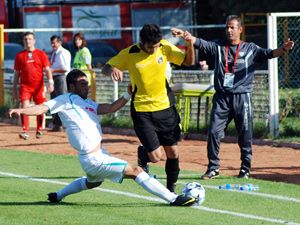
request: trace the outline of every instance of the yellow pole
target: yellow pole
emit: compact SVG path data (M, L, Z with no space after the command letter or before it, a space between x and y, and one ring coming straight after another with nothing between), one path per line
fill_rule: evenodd
M1 67L0 74L0 107L4 106L4 84L3 80L4 80L3 76L4 70L3 72L4 60L4 25L2 24L0 24L0 69Z
M94 100L95 102L96 98L96 76L95 71L91 71L91 83L90 90L91 96L90 96L92 100Z
M241 13L241 19L243 26L243 31L241 35L241 40L245 41L246 33L246 29L245 14L243 13Z

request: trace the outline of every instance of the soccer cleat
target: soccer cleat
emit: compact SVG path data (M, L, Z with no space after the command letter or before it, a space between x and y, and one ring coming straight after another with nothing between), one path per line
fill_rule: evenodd
M211 179L215 178L219 176L219 170L217 169L213 170L208 170L205 172L206 173L202 175L201 178L202 179L206 180L207 179Z
M250 174L249 171L242 169L241 169L237 177L240 178L248 179Z
M62 201L57 198L57 193L53 192L55 193L48 193L47 196L48 194L48 199L47 200L52 203L60 203L58 202Z
M170 206L192 206L196 201L196 199L192 197L187 197L183 195L179 195L175 200L175 201L170 203Z
M29 139L29 134L27 132L23 132L19 134L19 138L26 140Z
M43 134L41 131L37 131L36 134L36 138L38 139L42 138Z
M144 149L142 145L139 145L137 149L138 156L138 160L137 162L139 167L140 167L147 173L149 173L149 167L147 163L148 162L145 162L141 159L145 158L143 156L144 153L145 155Z

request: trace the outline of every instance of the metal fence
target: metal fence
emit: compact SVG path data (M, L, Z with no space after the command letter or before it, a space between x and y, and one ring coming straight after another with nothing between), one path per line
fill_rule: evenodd
M296 43L292 51L288 55L288 53L278 59L278 70L279 88L300 88L300 62L299 58L300 52L300 12L298 16L287 17L281 16L283 17L277 17L277 45L282 46L284 40L286 40L289 38Z

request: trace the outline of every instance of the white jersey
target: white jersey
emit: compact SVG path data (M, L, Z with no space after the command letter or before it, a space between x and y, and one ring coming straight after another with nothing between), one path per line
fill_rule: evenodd
M101 127L97 113L98 104L90 99L82 99L79 95L72 93L66 93L46 102L45 104L49 109L51 114L58 113L59 116L66 130L70 144L82 155L88 154L90 152L95 149L102 139L102 132Z

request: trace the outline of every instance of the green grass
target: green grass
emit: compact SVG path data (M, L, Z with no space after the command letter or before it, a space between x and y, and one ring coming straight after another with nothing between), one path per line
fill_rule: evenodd
M247 182L231 177L221 177L215 180L203 181L198 180L199 174L193 171L181 171L177 192L181 189L184 183L192 181L201 182L206 189L206 199L202 207L194 208L170 207L164 203L139 198L129 197L122 193L132 193L143 196L154 197L146 192L132 180L125 180L121 185L106 181L100 187L106 190L119 190L122 194L117 194L95 190L90 190L69 196L59 205L49 204L46 200L46 194L62 188L63 184L48 183L49 181L70 182L76 178L84 175L75 156L56 155L16 151L0 150L0 191L1 195L0 206L0 224L40 224L106 224L112 225L116 224L129 225L137 224L146 225L155 224L159 225L178 224L212 224L236 225L245 224L277 224L282 221L294 222L300 224L300 186L291 184L250 179L246 181L260 186L260 193L270 194L274 196L283 196L296 199L298 202L274 199L269 197L257 195L249 195L242 192L233 192L213 188L226 183L243 183ZM235 213L239 213L276 220L274 222L242 217L225 213L216 212L216 209ZM46 180L35 181L2 175L3 172L18 174ZM159 167L151 166L152 173L157 174L160 181L165 182L164 170Z

